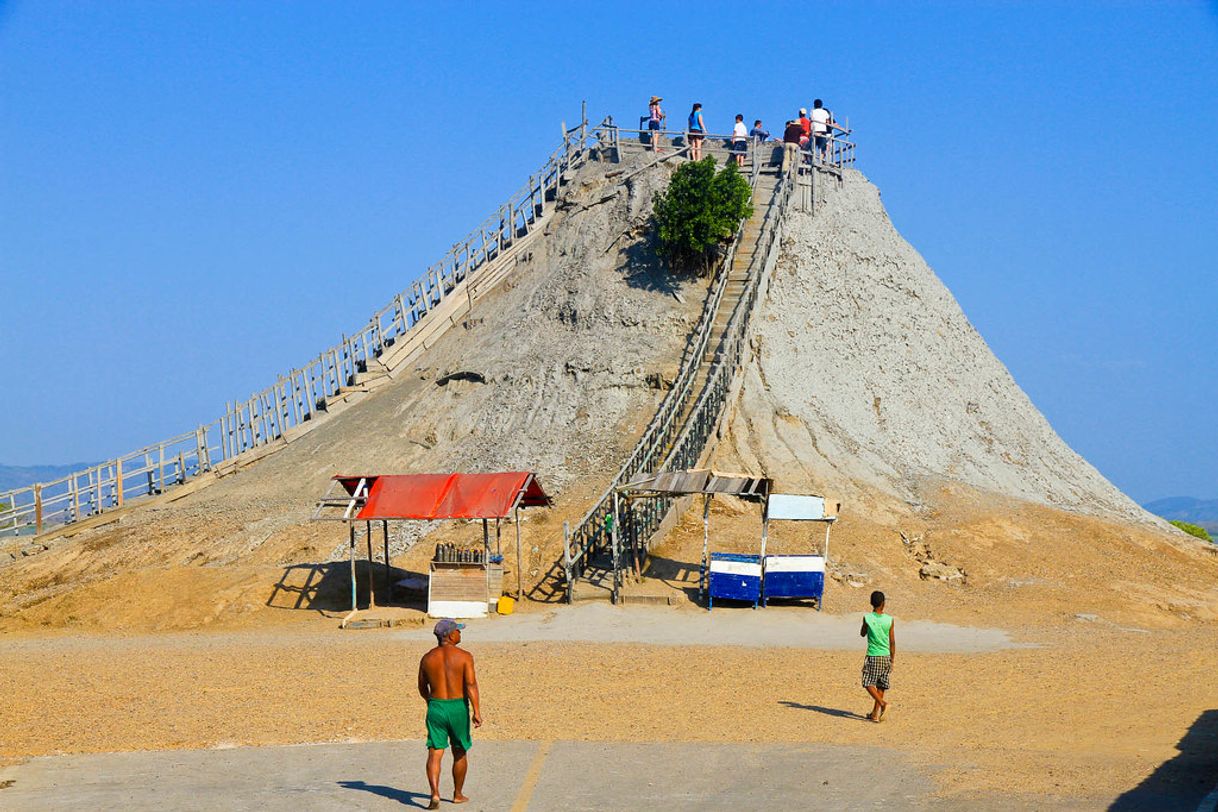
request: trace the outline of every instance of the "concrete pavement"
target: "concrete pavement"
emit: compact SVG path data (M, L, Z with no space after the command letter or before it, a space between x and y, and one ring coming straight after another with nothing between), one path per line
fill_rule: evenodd
M977 804L933 799L931 778L892 749L825 745L476 741L466 791L473 801L463 809L547 812L590 810L945 809L977 808ZM0 808L13 811L62 809L185 810L382 810L425 807L428 800L421 740L176 751L164 751L42 757L0 770L0 783L13 782L0 792ZM1038 798L994 798L981 802L986 809L1104 808L1095 802ZM444 798L451 797L451 780L446 771L442 785ZM457 809L447 800L441 808Z

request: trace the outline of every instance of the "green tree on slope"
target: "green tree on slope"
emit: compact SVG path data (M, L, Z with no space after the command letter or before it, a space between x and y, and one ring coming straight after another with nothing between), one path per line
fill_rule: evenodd
M733 163L716 172L715 159L708 157L700 161L683 164L674 173L666 190L655 197L654 212L662 253L674 269L706 271L721 243L731 238L741 221L752 214L751 187Z
M1206 529L1196 525L1181 521L1171 519L1170 524L1171 524L1184 532L1206 541L1213 541Z

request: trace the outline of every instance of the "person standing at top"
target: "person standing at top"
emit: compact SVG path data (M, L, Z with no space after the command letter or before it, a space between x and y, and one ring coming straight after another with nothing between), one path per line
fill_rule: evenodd
M859 636L867 638L867 648L862 673L862 685L874 702L872 711L867 718L874 722L881 722L890 704L885 699L885 693L890 687L890 677L896 649L893 617L884 613L886 602L884 592L874 590L870 599L872 611L864 616Z
M458 647L461 640L460 630L465 626L445 617L433 628L438 643L421 658L418 675L418 691L427 704L426 724L428 753L426 771L430 789L429 811L440 809L439 783L442 757L451 740L454 759L452 769L454 785L453 804L462 804L470 799L461 793L468 768L467 753L472 745L470 733L470 708L474 727L481 727L480 702L473 657L470 653Z
M814 99L813 109L810 117L814 142L814 151L822 164L826 162L829 143L835 129L841 132L847 131L835 122L831 111L824 107L821 99Z
M648 125L650 149L658 152L659 148L660 132L663 128L663 122L666 117L659 103L663 101L662 97L654 95L650 99Z
M791 120L786 123L783 139L783 149L782 170L783 174L787 173L792 165L798 166L800 159L800 141L802 137L802 128L798 120Z
M754 123L748 134L750 138L758 139L763 142L770 139L770 133L763 128L762 124L762 120L758 119Z
M748 132L744 123L744 118L742 114L736 114L732 138L732 153L737 166L742 168L744 164L744 160L748 145Z
M811 139L812 123L805 108L800 108L799 113L799 122L801 129L801 134L800 147L807 147Z
M702 111L702 104L694 103L688 119L688 135L691 160L697 161L702 159L702 145L705 135L705 128Z

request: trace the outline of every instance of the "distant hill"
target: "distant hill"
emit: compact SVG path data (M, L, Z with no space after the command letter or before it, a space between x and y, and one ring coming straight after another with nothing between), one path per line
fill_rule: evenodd
M95 463L80 462L62 465L13 466L0 464L0 492L28 486L36 482L47 482L87 468Z
M1166 519L1182 521L1202 526L1212 533L1218 532L1218 499L1200 499L1192 497L1167 497L1143 505L1147 510Z

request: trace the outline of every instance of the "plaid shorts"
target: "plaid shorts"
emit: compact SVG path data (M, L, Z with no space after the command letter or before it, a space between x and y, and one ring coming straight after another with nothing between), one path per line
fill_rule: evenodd
M890 686L890 674L892 665L891 656L866 656L862 670L862 687L874 686L881 690L887 691Z

